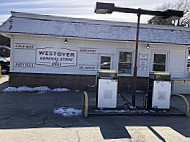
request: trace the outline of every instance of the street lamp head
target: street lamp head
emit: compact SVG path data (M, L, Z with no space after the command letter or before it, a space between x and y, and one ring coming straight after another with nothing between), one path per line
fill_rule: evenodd
M163 19L169 19L167 18L172 19L178 19L182 17L183 17L184 12L182 11L180 11L169 9L163 12Z
M99 14L106 14L107 13L111 14L113 12L114 8L114 3L105 3L97 2L96 5L94 13Z

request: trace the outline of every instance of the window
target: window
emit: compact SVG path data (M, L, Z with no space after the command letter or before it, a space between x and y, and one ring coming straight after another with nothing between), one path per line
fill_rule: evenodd
M189 70L190 68L190 46L188 49L188 59L187 66Z
M187 64L187 76L186 74L187 79L190 79L190 48L189 46L188 51Z
M119 60L118 73L128 74L132 74L132 52L120 52L119 55Z
M153 71L166 71L166 54L154 54L153 63Z
M111 56L101 56L100 59L100 69L105 69L110 70L111 68Z

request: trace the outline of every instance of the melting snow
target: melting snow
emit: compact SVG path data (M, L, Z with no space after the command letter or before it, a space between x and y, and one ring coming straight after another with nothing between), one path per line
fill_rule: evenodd
M94 110L97 112L110 113L123 113L128 111L126 110Z
M70 89L64 88L56 88L51 91L57 92L61 92L70 91Z
M78 109L70 108L60 107L62 108L54 109L54 113L63 115L64 116L68 117L81 115L82 114L82 110Z
M95 110L95 112L106 113L145 113L143 114L148 113L155 113L155 111L151 110L142 110L144 109L140 110L131 110L127 109L129 110Z
M36 92L34 91L41 92L52 91L57 92L61 92L70 91L70 89L64 88L59 88L53 89L53 90L45 86L30 88L32 87L21 86L23 87L17 87L19 88L13 87L9 87L3 90L3 92Z

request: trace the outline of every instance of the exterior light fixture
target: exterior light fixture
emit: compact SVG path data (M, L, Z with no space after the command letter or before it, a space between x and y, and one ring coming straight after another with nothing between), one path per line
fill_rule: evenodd
M178 18L178 19L183 16L183 11L170 10L160 11L155 11L140 9L125 8L121 7L117 7L113 4L115 3L107 3L97 2L96 4L95 11L93 11L97 14L106 14L106 13L110 14L115 11L116 12L128 13L132 13L137 14L137 23L136 40L135 58L134 68L133 79L133 88L132 101L132 105L135 106L136 91L137 81L137 68L138 50L139 32L140 22L140 17L142 14L147 15L152 15L159 16L165 19L168 18Z
M67 44L68 42L67 38L65 38L64 43Z
M96 15L97 14L104 14L108 13L111 14L113 12L114 8L114 3L101 3L97 2L95 10Z
M149 49L150 47L149 43L148 45L147 43L146 48Z

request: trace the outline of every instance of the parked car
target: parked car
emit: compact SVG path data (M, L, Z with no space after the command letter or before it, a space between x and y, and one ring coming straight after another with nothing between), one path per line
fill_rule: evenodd
M0 58L1 72L4 73L8 73L10 69L10 57L0 57Z

